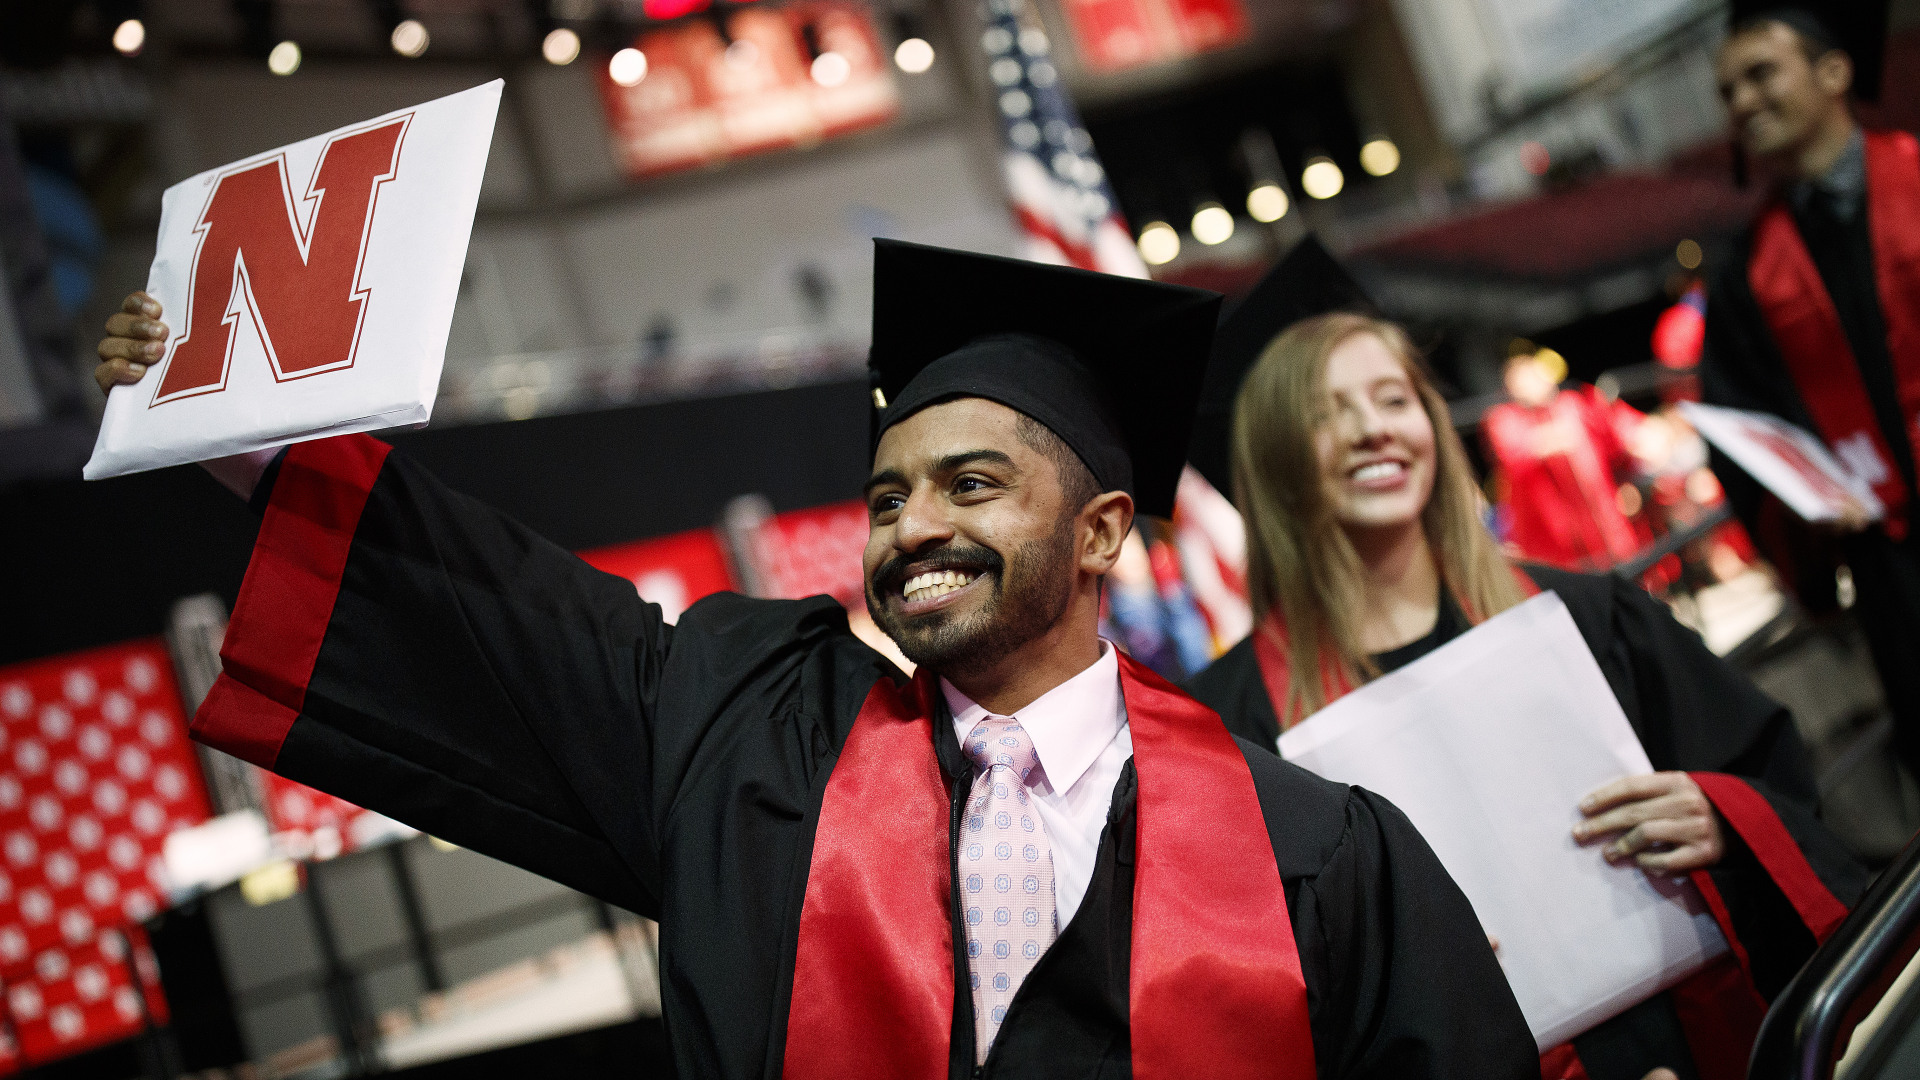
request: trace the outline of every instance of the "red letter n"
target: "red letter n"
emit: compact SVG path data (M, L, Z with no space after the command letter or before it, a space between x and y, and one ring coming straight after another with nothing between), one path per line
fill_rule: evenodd
M408 116L334 138L324 148L302 201L309 213L303 230L282 155L217 177L195 231L199 235L187 305L186 331L176 344L152 404L223 390L227 384L237 321L248 308L278 382L353 366L368 293L357 283L379 184L393 176Z

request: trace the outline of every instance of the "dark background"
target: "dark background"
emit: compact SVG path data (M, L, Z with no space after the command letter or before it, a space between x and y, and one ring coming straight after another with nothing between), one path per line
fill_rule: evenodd
M745 493L763 493L780 512L858 496L867 468L867 391L864 378L811 386L446 429L383 434L452 486L496 506L561 545L575 550L713 525L729 500ZM0 492L0 665L161 632L172 601L199 592L216 591L232 606L259 525L249 509L194 464L107 480L32 483Z

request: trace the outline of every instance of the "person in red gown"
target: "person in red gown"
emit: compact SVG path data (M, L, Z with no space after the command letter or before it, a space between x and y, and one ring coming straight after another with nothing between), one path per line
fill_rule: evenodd
M1852 581L1853 613L1868 640L1894 722L1895 748L1911 771L1920 775L1920 541L1914 529L1915 451L1920 419L1920 142L1904 131L1867 131L1854 119L1853 100L1877 98L1887 16L1885 3L1813 4L1776 1L1734 4L1734 24L1718 60L1718 79L1738 148L1776 187L1713 278L1706 313L1703 397L1710 404L1770 413L1814 432L1875 491L1887 512L1880 522L1855 513L1835 524L1809 528L1722 454L1712 464L1740 518L1810 608L1832 607L1838 570L1844 565Z
M1592 387L1562 390L1552 369L1558 354L1519 353L1508 361L1504 379L1512 400L1488 410L1482 428L1491 455L1507 478L1511 513L1510 542L1519 556L1567 570L1602 570L1631 558L1651 538L1646 527L1632 520L1620 504L1638 510L1638 492L1629 482L1635 463L1621 429L1642 419L1638 412L1619 402L1608 402Z

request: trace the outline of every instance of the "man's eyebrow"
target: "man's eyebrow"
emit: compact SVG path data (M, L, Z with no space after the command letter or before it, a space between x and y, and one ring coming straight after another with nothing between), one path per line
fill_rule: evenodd
M1011 456L1001 451L985 448L957 452L943 456L935 461L931 471L938 475L958 471L970 465L981 464L995 465L1005 468L1018 468ZM863 495L869 495L876 488L889 485L911 486L905 474L896 469L887 469L873 475L863 486Z
M938 473L947 473L959 470L970 464L990 464L1008 468L1016 468L1015 462L1009 455L1001 451L990 449L978 449L949 454L937 460L933 470Z
M887 469L875 474L863 485L863 496L869 496L872 490L883 485L896 484L907 487L906 477L900 471L893 469Z

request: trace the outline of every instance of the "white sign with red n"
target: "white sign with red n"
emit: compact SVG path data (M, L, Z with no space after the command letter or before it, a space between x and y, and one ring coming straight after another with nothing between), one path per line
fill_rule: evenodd
M431 415L502 84L499 79L470 90L350 126L194 176L165 191L156 255L146 290L160 302L172 333L166 354L139 383L113 389L86 477L95 479L255 450L331 435L426 423Z

